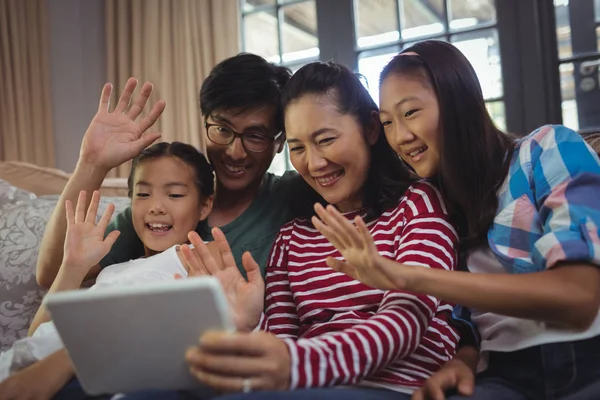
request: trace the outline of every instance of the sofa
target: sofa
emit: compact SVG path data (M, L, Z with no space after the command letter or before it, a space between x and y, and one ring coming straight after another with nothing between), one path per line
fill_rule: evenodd
M36 282L35 271L39 249L46 225L69 175L61 171L48 169L24 163L0 163L0 351L4 351L11 346L14 341L25 336L32 319L40 305L45 292ZM115 203L117 213L129 205L129 200L126 196L126 181L113 179L106 181L101 190L103 196L98 212L98 218L110 203Z

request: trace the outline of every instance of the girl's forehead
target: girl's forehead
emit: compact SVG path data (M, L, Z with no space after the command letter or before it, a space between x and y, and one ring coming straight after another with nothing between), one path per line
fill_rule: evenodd
M151 180L157 180L172 179L183 180L185 179L190 180L194 180L194 171L192 167L182 160L174 156L162 156L164 157L152 158L143 160L137 165L134 177L136 181L142 179L146 181Z

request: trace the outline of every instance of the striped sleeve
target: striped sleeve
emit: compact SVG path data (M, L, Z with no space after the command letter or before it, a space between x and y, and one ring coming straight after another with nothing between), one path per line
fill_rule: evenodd
M288 248L285 239L289 240L289 235L293 225L290 224L283 227L280 231L273 245L267 266L266 275L266 282L265 292L269 294L265 297L265 311L261 317L260 330L271 332L281 339L289 338L294 339L298 338L299 324L299 320L296 307L291 290L288 276L287 265L287 258Z
M285 340L291 355L291 389L356 384L390 365L396 360L405 358L412 354L418 347L439 306L439 300L430 296L394 291L389 291L384 294L383 299L376 313L363 319L350 328L312 338L293 340ZM435 193L430 186L417 184L417 192L408 194L406 207L414 207L413 212L404 213L407 219L403 223L397 222L395 235L398 241L398 254L395 259L407 264L419 265L424 264L431 268L452 269L455 265L455 246L457 238L453 228L448 222L441 204L436 197L428 196Z
M600 164L597 156L577 133L563 126L544 126L533 133L530 147L533 189L540 220L543 226L543 234L535 243L532 250L532 261L541 268L550 268L562 261L588 261L600 266L600 241L599 236L600 216Z

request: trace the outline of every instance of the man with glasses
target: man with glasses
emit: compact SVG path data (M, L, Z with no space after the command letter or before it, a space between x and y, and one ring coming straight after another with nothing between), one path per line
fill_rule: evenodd
M225 234L239 269L245 274L241 261L242 253L249 251L259 265L263 274L272 243L280 227L292 218L290 205L299 192L308 189L302 178L292 171L280 177L266 172L275 155L284 149L283 112L280 102L281 90L291 75L289 69L269 63L259 56L242 53L217 64L203 83L200 93L200 107L205 122L203 134L206 138L207 155L214 169L217 183L213 208L207 220L200 223L196 230L205 241L212 241L211 227L219 227ZM138 124L134 122L146 103L152 89L151 85L144 85L137 100L128 107L136 81L130 79L113 113L107 113L100 110L85 134L77 168L66 187L47 227L41 247L37 268L37 280L43 287L50 287L55 278L61 263L66 228L64 203L68 198L75 203L79 191L86 190L89 194L99 187L109 170L134 157L146 146L155 141L158 135L141 133L149 128L162 112L165 103L157 102L148 116ZM116 243L94 272L98 272L99 268L141 257L144 253L144 248L133 227L130 208L126 208L110 225L106 233L118 229L121 233ZM117 131L129 134L139 130L137 136L116 132L104 133L117 118L124 119L128 129ZM123 153L119 158L114 153Z

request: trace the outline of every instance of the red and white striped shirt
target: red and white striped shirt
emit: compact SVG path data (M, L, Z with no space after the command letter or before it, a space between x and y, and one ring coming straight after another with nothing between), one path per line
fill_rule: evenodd
M267 268L265 312L261 324L261 329L272 333L286 342L291 356L291 389L345 385L375 386L410 393L422 385L427 378L453 357L459 337L456 330L448 323L453 306L430 296L374 289L328 267L324 260L329 256L343 259L333 245L305 219L296 219L282 227L274 244ZM455 268L457 235L448 218L439 192L428 183L420 182L410 187L396 207L385 212L377 219L367 224L380 254L403 264L450 270ZM359 213L355 212L345 215L350 219Z

